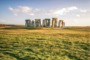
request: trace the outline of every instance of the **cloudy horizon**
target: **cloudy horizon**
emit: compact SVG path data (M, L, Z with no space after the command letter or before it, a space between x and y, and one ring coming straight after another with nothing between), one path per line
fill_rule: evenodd
M25 23L25 19L29 19L34 20L35 18L39 18L43 20L45 18L50 18L50 19L54 17L58 18L58 20L63 20L65 21L65 25L68 26L90 26L90 16L89 18L90 14L90 7L89 9L90 4L90 0L62 0L64 1L60 0L1 0L0 5L1 9L0 7L0 23L11 24L17 24L21 25L19 24L24 25Z

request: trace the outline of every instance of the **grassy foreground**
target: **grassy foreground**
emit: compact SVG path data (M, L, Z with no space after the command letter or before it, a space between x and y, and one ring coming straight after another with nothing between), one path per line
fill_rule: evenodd
M4 27L5 28L0 28L0 60L90 60L90 28L74 28L58 29L44 29L46 28L40 29L32 29L26 28L28 29L22 28L11 28L13 27L8 28Z

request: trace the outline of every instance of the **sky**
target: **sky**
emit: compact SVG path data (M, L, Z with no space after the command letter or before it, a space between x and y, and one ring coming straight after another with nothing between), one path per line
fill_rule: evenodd
M90 0L0 0L0 25L1 23L4 24L13 24L24 25L25 23L25 19L29 19L33 20L37 18L41 19L42 20L46 18L50 18L51 19L55 17L56 18L58 18L58 20L63 20L65 21L65 25L68 26L90 26Z

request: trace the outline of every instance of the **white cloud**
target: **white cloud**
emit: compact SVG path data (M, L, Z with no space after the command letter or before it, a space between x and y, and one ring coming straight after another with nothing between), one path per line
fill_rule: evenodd
M31 15L40 14L44 14L42 13L49 15L63 15L74 10L77 10L78 8L74 6L60 9L54 10L55 9L51 10L44 10L44 11L37 8L35 9L32 8L27 6L19 6L16 8L9 7L9 10L16 16L21 13Z
M22 13L28 13L32 12L32 8L31 8L27 6L19 6L18 10L19 9Z
M32 16L32 8L27 6L19 6L16 8L9 7L9 9L16 17L19 13L30 14L30 12Z
M36 14L31 13L28 15L34 16Z
M50 9L48 10L36 8L35 9L31 7L25 6L19 6L16 8L9 7L9 10L16 16L18 16L18 14L24 14L33 16L36 15L41 16L39 15L43 16L42 15L44 16L45 15L49 16L47 15L51 16L55 16L56 18L56 16L65 15L68 13L70 14L73 13L73 14L77 13L77 15L75 16L80 17L79 12L85 12L83 13L87 12L87 10L81 9L75 6L74 6L63 8L59 9L61 8L57 9Z
M58 15L62 15L67 12L69 12L65 9L67 8L62 8L64 9L57 10L52 13Z
M78 14L75 16L80 17L80 15Z
M14 9L11 7L9 7L9 9L16 17L18 15L19 9Z
M40 9L36 8L35 11L40 11Z
M67 10L75 10L79 9L75 6L71 6L73 7L68 7Z
M86 13L88 11L86 10L82 10L81 8L80 12Z
M13 14L16 16L18 16L18 14L16 13Z
M49 13L47 14L51 15L49 14L53 15L51 14L56 15L63 15L67 13L71 12L78 9L76 6L72 6L72 7L63 8L61 9L53 10L49 10Z

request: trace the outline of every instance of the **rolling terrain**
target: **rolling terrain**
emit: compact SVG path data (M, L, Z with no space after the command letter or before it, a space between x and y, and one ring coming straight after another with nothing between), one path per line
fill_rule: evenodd
M1 27L0 30L0 60L90 60L90 29L89 27L85 27L79 28L81 27L76 28L78 27L73 27L62 29L45 28L27 28L20 26L22 27Z

